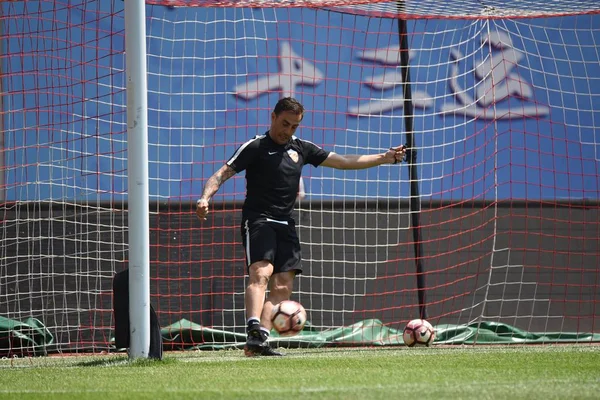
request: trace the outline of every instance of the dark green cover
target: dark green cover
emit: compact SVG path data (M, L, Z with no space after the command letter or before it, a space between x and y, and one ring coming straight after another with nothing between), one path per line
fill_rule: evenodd
M591 342L600 342L600 334L594 333L545 332L545 333L528 332L506 324L494 322L480 322L466 325L459 325L441 324L435 326L436 336L435 344L513 344L524 343L529 344Z
M555 332L551 333L530 333L505 324L493 322L483 322L464 325L443 324L435 326L436 337L433 344L503 344L533 343L600 342L600 334ZM402 331L385 326L382 322L376 319L361 321L349 326L322 331L315 330L308 324L300 334L292 337L280 337L273 331L271 335L272 344L277 347L298 348L378 346L403 346ZM183 319L162 329L165 349L177 350L189 348L207 350L242 348L246 339L244 334L203 327L187 320Z
M53 335L44 325L41 321L35 318L29 318L24 321L19 321L0 316L0 357L25 356L29 356L46 355L48 346L52 345L54 341Z
M590 333L548 332L544 333L527 332L509 325L495 322L481 322L462 325L441 324L435 326L436 335L434 344L458 345L463 344L540 344L563 343L583 343L600 342L600 333ZM290 337L279 337L274 330L271 335L272 345L276 347L295 348L346 347L391 346L403 346L402 331L388 327L379 320L371 319L361 321L349 326L321 331L317 330L308 323L298 335ZM0 316L0 357L23 356L37 356L59 351L61 347L54 344L54 337L41 321L35 318L29 318L23 321L19 321ZM204 350L238 349L243 347L246 339L246 334L205 327L187 320L183 319L160 330L165 350L199 349Z

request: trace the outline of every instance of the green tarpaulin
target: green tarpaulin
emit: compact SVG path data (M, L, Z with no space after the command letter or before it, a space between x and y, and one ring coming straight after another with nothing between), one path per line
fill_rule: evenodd
M514 344L523 343L532 344L600 342L600 334L555 332L537 333L528 332L505 324L490 322L482 322L465 325L440 324L435 326L436 336L434 344ZM362 320L350 326L334 329L319 331L308 324L300 334L292 337L278 337L274 331L271 339L275 347L298 348L380 346L403 346L402 332L386 326L378 319ZM0 357L42 355L59 351L60 346L56 345L52 334L39 319L31 318L24 321L17 321L0 316ZM164 350L179 350L190 349L213 350L242 348L245 342L245 334L205 327L184 319L161 329Z
M0 357L45 355L47 352L48 346L52 345L54 340L53 336L39 319L29 318L24 321L19 321L0 316Z
M525 343L538 344L549 343L600 342L600 334L586 333L553 332L539 333L525 331L506 324L491 322L483 322L466 325L457 325L441 324L435 326L436 335L435 344L510 344Z
M600 342L600 334L582 333L530 333L505 324L490 322L483 322L466 325L454 325L444 324L435 326L436 335L435 344L498 344L535 343ZM382 322L376 319L361 321L352 325L340 328L322 331L313 330L309 325L299 334L292 337L277 337L276 332L272 334L273 345L279 347L297 347L356 346L387 346L404 345L402 339L402 331L385 326ZM165 349L181 349L190 348L208 350L240 348L245 344L245 334L207 328L184 319L162 329Z

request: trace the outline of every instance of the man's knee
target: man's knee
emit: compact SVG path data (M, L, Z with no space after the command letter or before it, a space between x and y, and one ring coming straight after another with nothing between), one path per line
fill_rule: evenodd
M249 272L249 284L257 284L266 287L273 273L273 265L269 261L265 260L261 260L250 265L248 270Z

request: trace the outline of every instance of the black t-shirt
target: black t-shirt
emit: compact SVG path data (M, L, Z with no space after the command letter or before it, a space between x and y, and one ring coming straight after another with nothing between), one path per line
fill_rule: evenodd
M226 164L238 173L246 169L247 191L242 213L244 218L253 219L265 217L280 220L290 220L299 188L302 169L305 164L310 164L317 167L328 157L329 153L311 142L300 139L294 136L286 145L279 145L272 140L268 132L263 135L259 135L240 146Z

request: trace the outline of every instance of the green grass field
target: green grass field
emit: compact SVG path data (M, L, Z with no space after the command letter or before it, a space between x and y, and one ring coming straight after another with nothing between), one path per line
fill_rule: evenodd
M341 349L298 349L288 351L288 356L283 358L245 358L241 351L231 351L166 353L164 361L129 361L123 355L69 356L6 360L0 360L0 398L42 399L222 399L401 399L409 397L415 399L600 399L600 346L591 345L527 346L454 347L417 349L403 348Z

